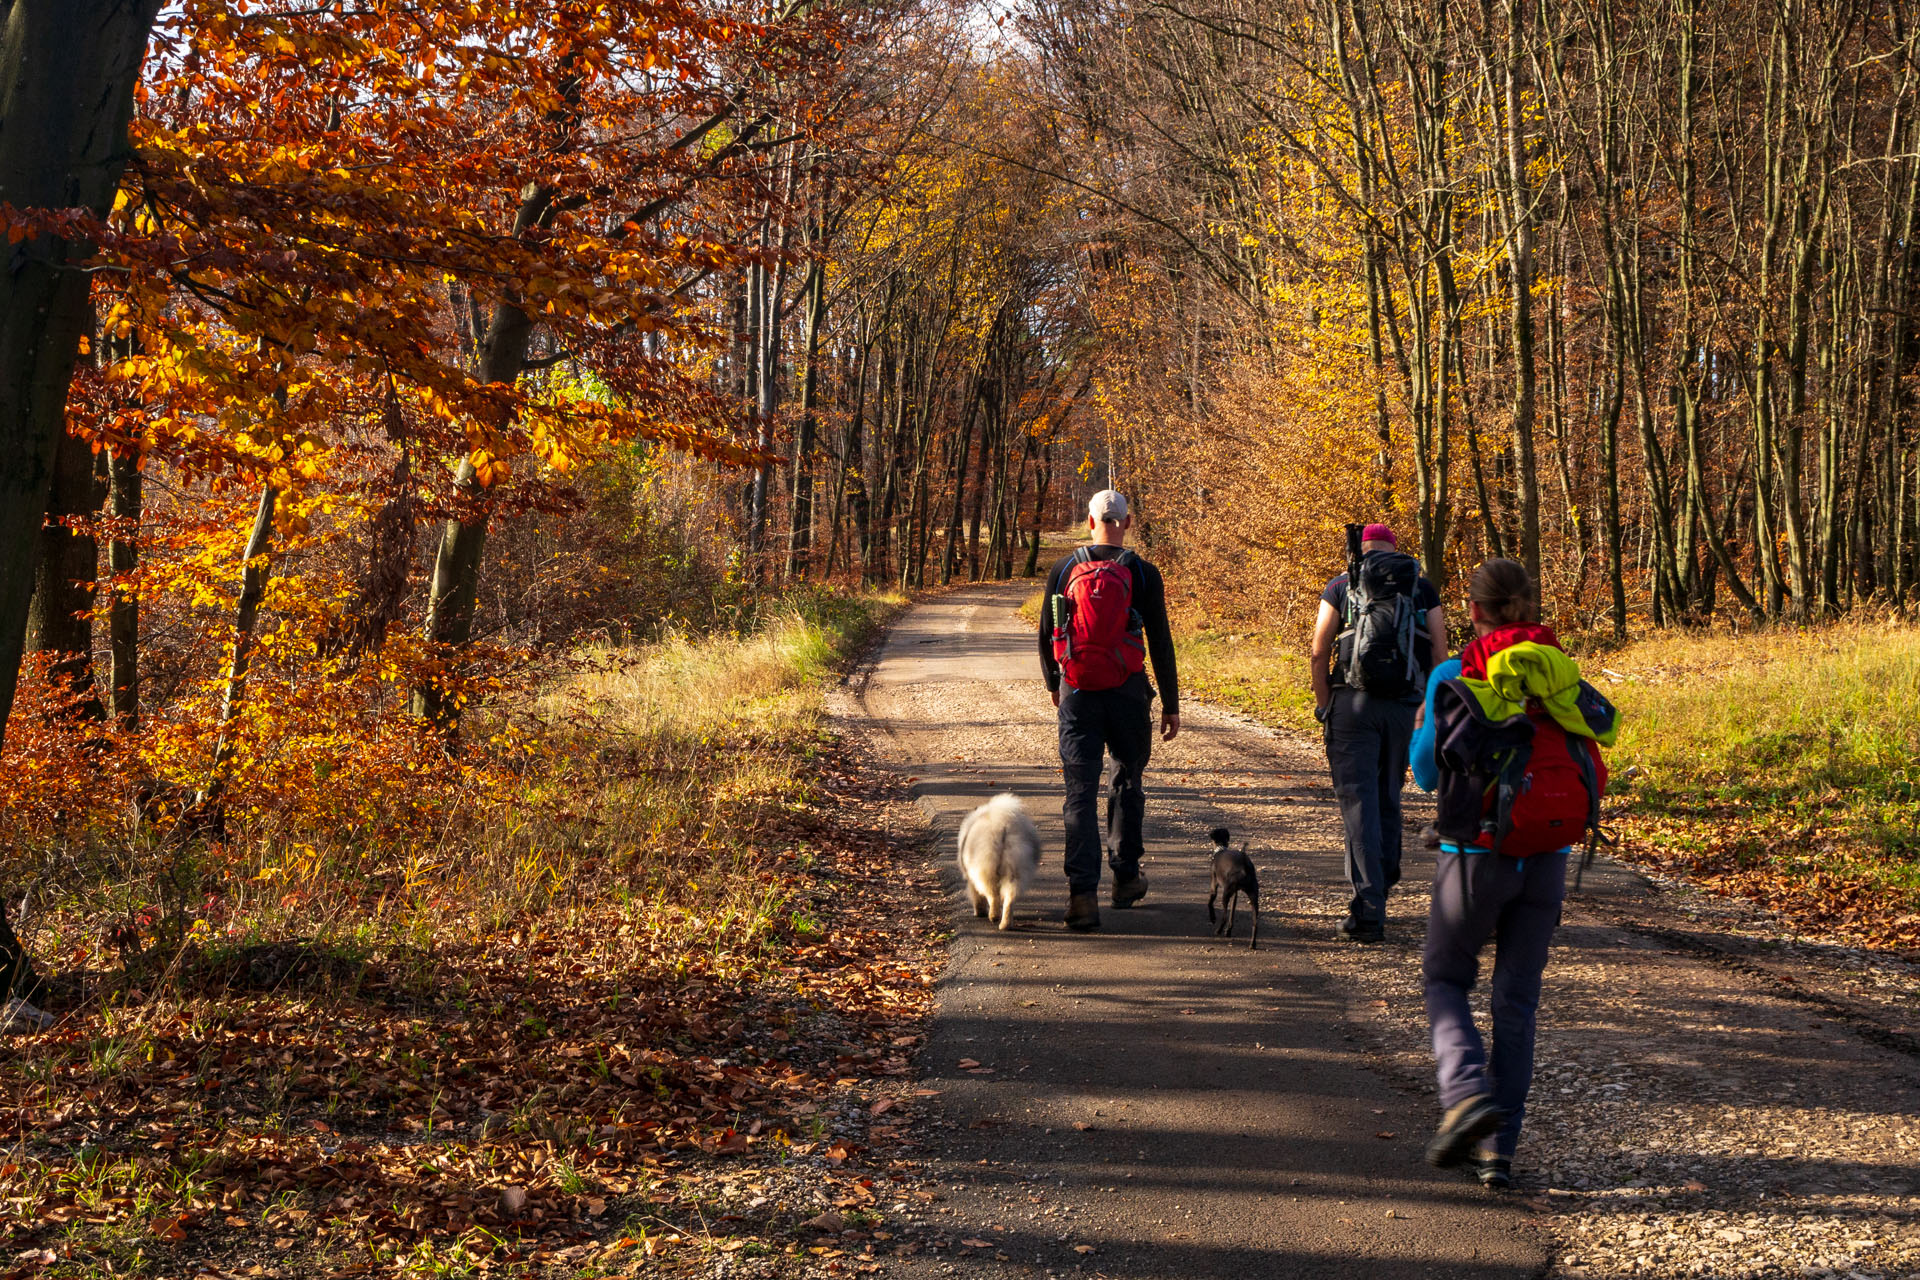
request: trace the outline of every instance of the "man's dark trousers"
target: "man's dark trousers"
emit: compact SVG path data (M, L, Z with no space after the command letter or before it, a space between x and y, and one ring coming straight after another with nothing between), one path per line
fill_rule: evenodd
M1143 852L1144 793L1139 782L1151 755L1151 689L1144 677L1136 675L1118 689L1088 692L1063 685L1058 717L1060 750L1065 786L1065 867L1070 894L1087 893L1099 889L1102 839L1100 792L1105 755L1110 751L1117 765L1114 783L1120 814L1120 838L1110 857L1117 882L1136 877Z
M1333 784L1341 809L1346 838L1346 870L1353 892L1349 910L1353 918L1366 925L1384 925L1386 893L1400 878L1402 851L1401 794L1407 768L1417 704L1406 700L1375 697L1343 687L1335 687L1325 723L1325 742Z

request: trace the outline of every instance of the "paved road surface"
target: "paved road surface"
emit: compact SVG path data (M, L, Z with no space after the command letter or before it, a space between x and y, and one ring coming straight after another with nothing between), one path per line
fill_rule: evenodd
M860 695L876 743L914 778L914 791L940 831L943 862L962 814L1002 788L1027 797L1049 851L1039 879L1005 934L975 920L950 877L958 939L923 1062L944 1114L937 1158L953 1235L966 1274L987 1277L1082 1273L1118 1277L1473 1277L1477 1280L1540 1275L1546 1245L1522 1209L1488 1196L1460 1174L1429 1171L1419 1157L1434 1118L1431 1102L1370 1072L1348 1019L1348 1000L1302 952L1302 937L1322 938L1334 921L1316 911L1289 910L1275 882L1259 952L1213 940L1205 920L1207 827L1223 821L1255 838L1255 860L1269 880L1338 879L1337 814L1310 751L1192 703L1179 741L1159 745L1148 775L1148 900L1126 912L1103 906L1104 930L1087 936L1065 931L1054 716L1038 681L1032 634L1013 611L1032 585L1015 583L964 590L913 608L897 623ZM927 1274L925 1257L893 1265L903 1274Z

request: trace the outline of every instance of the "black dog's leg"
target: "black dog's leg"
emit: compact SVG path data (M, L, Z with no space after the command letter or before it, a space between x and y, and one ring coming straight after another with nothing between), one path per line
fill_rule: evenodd
M1207 903L1208 919L1210 924L1216 922L1215 905L1219 890L1219 885L1216 880L1211 889Z
M1240 890L1236 887L1229 890L1226 896L1226 917L1224 935L1230 939L1233 935L1233 931L1236 915L1237 903Z
M1259 911L1258 892L1249 890L1247 895L1252 912L1252 933L1250 945L1250 950L1257 949L1259 924Z
M1110 866L1117 856L1119 847L1121 819L1120 810L1120 785L1123 775L1123 770L1116 760L1107 773L1107 790L1104 835L1104 852Z

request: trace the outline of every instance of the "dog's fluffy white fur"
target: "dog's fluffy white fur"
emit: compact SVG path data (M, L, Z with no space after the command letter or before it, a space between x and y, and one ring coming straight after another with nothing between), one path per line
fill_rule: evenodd
M1009 929L1013 905L1038 867L1041 853L1039 835L1019 797L1005 792L977 808L960 825L958 861L976 916L995 919L1001 930Z

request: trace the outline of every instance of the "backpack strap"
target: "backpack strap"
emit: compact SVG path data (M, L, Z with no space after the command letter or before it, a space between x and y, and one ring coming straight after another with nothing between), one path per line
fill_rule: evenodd
M1591 867L1600 845L1616 845L1618 841L1601 828L1600 791L1597 769L1594 762L1595 743L1587 739L1569 734L1569 743L1581 748L1578 752L1578 762L1583 782L1589 795L1588 833L1582 856L1576 867L1573 889L1579 890L1586 870Z
M1091 563L1090 546L1083 546L1076 549L1068 561L1065 572L1061 575L1060 588L1057 597L1064 599L1066 590L1072 579L1073 570L1085 564ZM1064 621L1065 614L1060 617Z
M1593 756L1594 747L1589 740L1569 733L1567 737L1570 747L1578 746L1577 761L1583 784L1589 797L1589 808L1587 825L1590 830L1598 828L1600 823L1600 790L1598 776Z
M1530 741L1507 747L1501 752L1499 767L1489 788L1494 793L1495 803L1489 851L1494 854L1502 854L1505 839L1513 829L1512 809L1522 787L1532 755L1532 746Z
M1071 659L1074 655L1072 637L1069 621L1069 602L1066 592L1074 569L1091 561L1089 546L1081 546L1072 554L1060 579L1060 590L1050 595L1045 604L1052 617L1057 640L1064 633L1065 653L1059 656L1063 659Z

